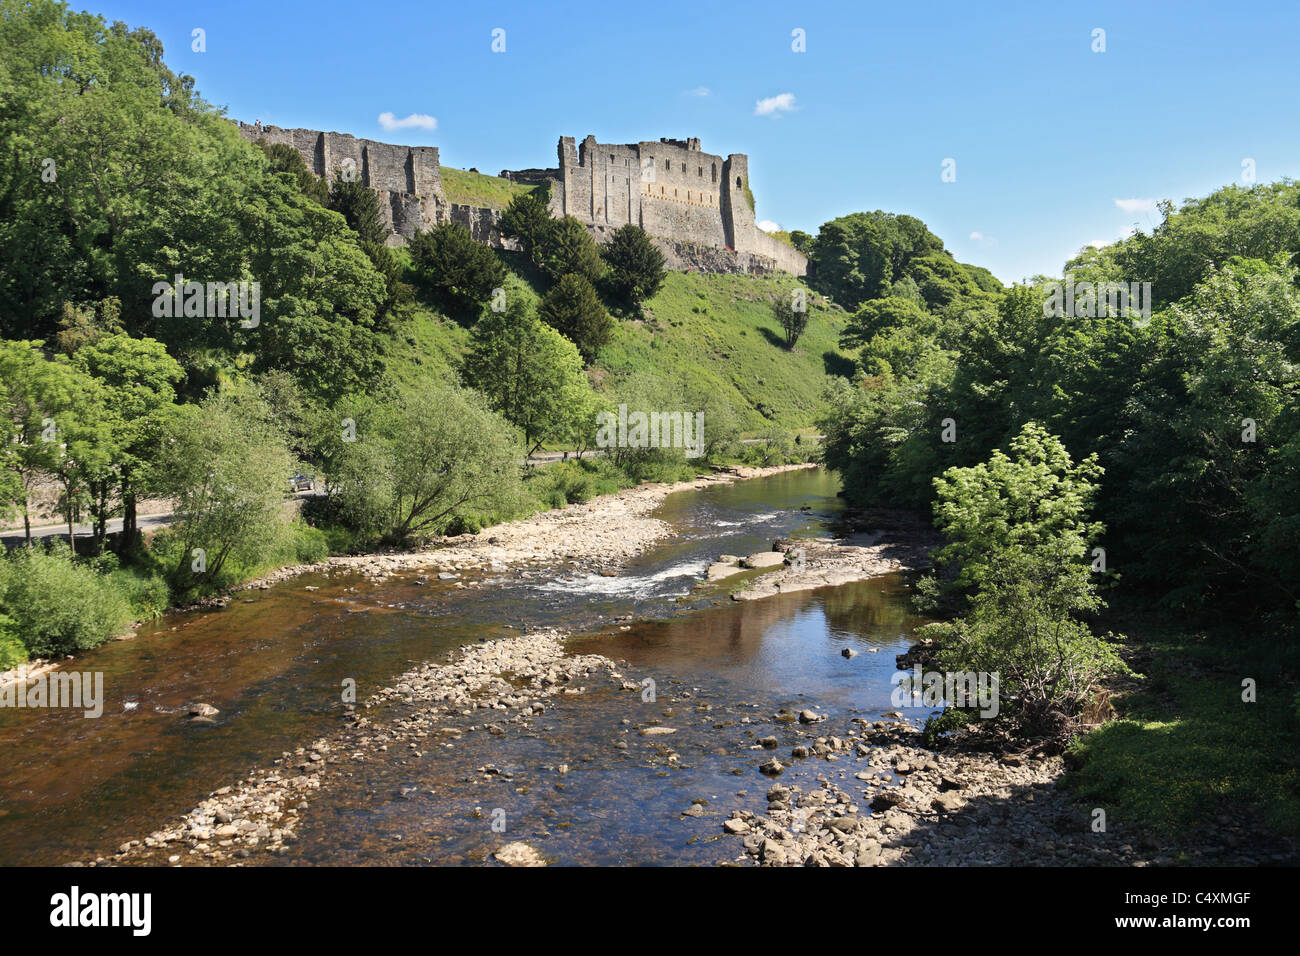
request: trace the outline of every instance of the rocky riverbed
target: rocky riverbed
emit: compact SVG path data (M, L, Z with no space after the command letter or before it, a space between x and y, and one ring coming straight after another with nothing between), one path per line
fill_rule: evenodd
M469 645L443 664L426 663L410 670L348 713L346 728L278 758L273 766L217 791L177 821L142 838L121 844L115 857L98 857L90 865L142 863L238 864L259 854L283 854L298 838L299 822L312 794L351 766L404 746L417 756L465 733L484 732L499 736L545 712L549 696L583 694L588 680L617 681L628 691L640 688L623 680L610 660L595 655L565 656L562 635L551 630L524 636ZM516 847L505 853L507 863L533 866L533 858Z

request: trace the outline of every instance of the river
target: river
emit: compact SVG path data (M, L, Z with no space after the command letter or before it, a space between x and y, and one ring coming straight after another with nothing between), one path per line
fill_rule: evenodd
M556 863L712 863L735 859L735 847L717 840L722 809L761 809L769 781L756 770L766 753L754 743L782 707L873 718L889 708L894 659L919 621L908 612L904 584L896 576L752 602L730 602L719 589L698 586L705 566L720 553L745 554L770 548L773 538L824 535L841 509L833 476L815 469L670 495L655 513L677 531L633 560L615 577L551 570L481 575L481 588L457 588L451 581L419 585L411 574L375 586L356 573L340 571L302 576L265 590L238 593L226 610L169 615L133 638L86 653L71 667L104 673L107 704L98 720L59 710L0 710L0 748L6 763L0 786L0 864L57 863L109 855L123 841L141 837L259 765L338 727L341 682L354 679L360 699L417 661L441 658L462 644L551 626L574 632L571 651L614 657L629 680L655 682L655 701L601 687L557 700L531 732L500 736L468 729L418 757L402 753L355 768L314 798L290 853L261 861L278 865L372 863L409 864L478 862L506 839L526 840ZM621 727L651 718L677 728L672 737L637 737L627 749L615 748ZM212 726L187 721L186 705L200 699L221 710ZM827 774L825 761L792 767L782 782ZM681 817L694 800L710 809L699 817Z

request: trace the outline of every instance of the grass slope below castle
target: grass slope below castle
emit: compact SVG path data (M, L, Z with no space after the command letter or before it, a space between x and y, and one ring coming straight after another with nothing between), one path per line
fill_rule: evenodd
M800 281L788 275L755 276L670 272L658 293L645 304L643 320L618 319L613 339L603 348L590 374L598 390L617 398L619 381L634 373L646 372L727 398L740 415L744 432L750 436L774 427L795 431L811 429L820 411L822 394L833 374L848 374L852 363L838 351L837 341L849 315L819 296L809 294L809 324L793 350L786 349L770 306L779 297L786 297ZM454 378L453 367L466 346L468 330L423 307L409 319L392 350L391 370L404 384L416 385L431 378L446 381Z

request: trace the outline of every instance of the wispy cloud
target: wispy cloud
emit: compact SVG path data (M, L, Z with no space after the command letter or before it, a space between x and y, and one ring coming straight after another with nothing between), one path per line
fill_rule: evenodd
M403 118L397 118L393 112L384 112L379 115L378 122L385 131L393 131L411 128L417 128L431 131L437 128L437 120L432 115L413 113Z
M707 97L711 95L711 89L705 86L699 86L689 91L688 90L688 95L699 97Z
M988 236L978 231L972 231L969 235L969 239L974 241L981 246L993 246L997 245L997 241L995 237Z
M1126 213L1139 213L1144 212L1148 213L1155 212L1158 200L1153 198L1131 198L1129 199L1115 199L1114 202L1117 207Z
M1088 246L1097 249L1102 249L1114 243L1109 240L1095 239L1087 243Z
M795 110L795 94L786 92L756 101L754 116L778 116L782 113Z
M756 224L758 229L769 233L781 231L781 226L776 222L769 220L763 220Z

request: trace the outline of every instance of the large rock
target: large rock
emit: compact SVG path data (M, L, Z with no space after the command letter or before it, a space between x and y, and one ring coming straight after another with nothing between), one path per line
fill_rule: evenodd
M769 568L785 563L785 556L782 552L769 551L756 553L742 559L740 564L746 568L753 569Z
M508 866L529 867L538 867L545 866L546 862L538 851L527 843L515 842L506 845L494 852L494 856L498 861Z
M736 564L727 564L719 562L710 565L707 570L706 575L706 580L710 582L721 580L740 573L745 569Z

